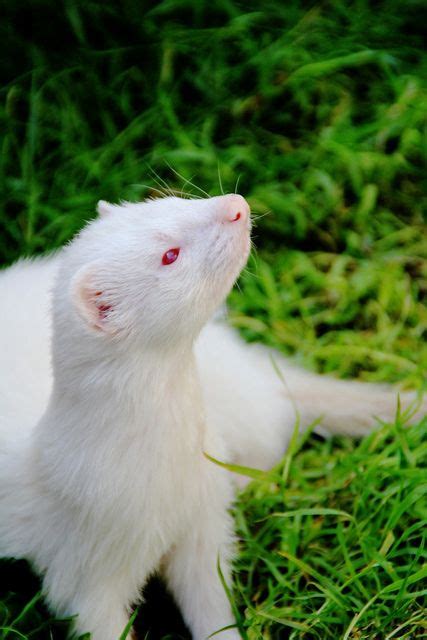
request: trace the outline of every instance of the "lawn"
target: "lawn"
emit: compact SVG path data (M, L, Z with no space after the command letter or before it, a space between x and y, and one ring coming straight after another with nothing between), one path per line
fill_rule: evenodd
M142 199L172 189L192 195L238 191L248 198L254 213L256 251L229 300L232 322L248 340L259 340L283 351L310 369L363 380L399 383L402 388L423 389L427 364L427 236L426 232L427 56L423 49L423 31L427 18L426 4L416 0L398 1L253 2L181 0L113 3L41 0L28 3L7 0L0 25L1 47L0 265L63 245L94 213L97 200ZM385 425L360 443L341 438L325 441L313 435L295 443L280 467L254 481L238 498L235 508L239 547L232 598L239 624L247 639L405 639L427 637L426 582L426 420L404 430L404 416L398 415L394 424ZM0 640L62 638L67 623L50 620L38 593L39 585L24 563L1 563ZM186 632L156 582L149 587L151 605L140 614L141 639Z

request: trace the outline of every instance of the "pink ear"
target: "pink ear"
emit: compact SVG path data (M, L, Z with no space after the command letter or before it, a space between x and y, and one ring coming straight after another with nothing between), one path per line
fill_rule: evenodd
M94 294L96 298L95 303L96 309L97 307L99 318L104 321L108 316L108 315L112 308L112 305L107 303L103 300L103 291L98 291Z
M91 328L108 333L113 333L114 329L111 322L111 313L113 309L113 305L107 298L105 291L101 291L95 283L95 275L93 269L89 268L84 268L76 274L71 284L72 296L76 309L82 319L86 321Z

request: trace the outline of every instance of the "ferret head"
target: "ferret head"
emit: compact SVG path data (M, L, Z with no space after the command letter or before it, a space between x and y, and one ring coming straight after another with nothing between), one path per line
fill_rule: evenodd
M133 204L111 205L102 201L97 205L100 217L85 228L70 244L65 251L62 273L57 285L61 324L67 314L72 314L74 321L99 340L126 341L131 338L139 342L153 344L174 344L177 340L194 339L217 307L222 303L247 260L250 247L250 213L248 204L242 196L233 194L207 199L185 199L170 197Z

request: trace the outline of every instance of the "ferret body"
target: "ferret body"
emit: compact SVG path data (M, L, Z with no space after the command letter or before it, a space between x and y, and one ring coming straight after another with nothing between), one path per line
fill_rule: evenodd
M304 372L275 356L287 385L278 377L265 348L246 346L222 320L211 320L248 258L250 224L249 209L242 196L231 195L197 201L174 198L124 206L100 205L101 218L87 226L73 242L54 257L17 264L0 275L0 297L3 310L0 325L0 556L27 557L43 576L44 591L51 608L59 615L77 615L76 632L91 632L93 640L117 640L128 622L129 612L148 576L160 566L195 640L201 640L234 622L217 570L218 557L226 580L230 581L233 529L228 510L234 493L230 474L205 458L204 451L218 459L268 469L283 456L294 425L296 405L303 427L321 416L324 429L358 435L368 431L375 417L391 418L396 406L395 394L388 388L341 381ZM232 627L220 633L221 638L239 638L237 630Z

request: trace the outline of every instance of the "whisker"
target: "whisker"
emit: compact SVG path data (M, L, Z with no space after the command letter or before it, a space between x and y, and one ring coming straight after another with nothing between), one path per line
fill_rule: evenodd
M206 199L201 196L191 191L192 192L188 192L182 191L180 192L186 194L189 196L193 199ZM186 185L187 184L194 186L188 179L184 184L182 188L184 188Z
M221 178L220 169L219 161L218 160L217 167L218 177L221 194L224 195L224 192Z
M239 174L236 181L234 192L236 195L238 186L240 180L241 174Z
M150 191L154 191L158 193L163 197L167 197L168 194L165 192L164 188L158 188L151 185L146 184L142 183L137 183L130 186L135 186L144 188Z
M211 196L205 191L199 187L189 179L187 179L175 169L166 161L165 162L166 164L173 173L182 180L184 181L184 185L189 184L209 198Z
M251 260L254 266L254 271L249 272L253 277L259 278L259 276L256 272L258 271L259 265L259 260L258 251L256 246L251 239Z
M154 191L164 197L174 196L178 196L184 199L201 199L201 197L197 195L183 191L179 189L171 188L166 189L160 185L160 189L152 185L141 183L136 183L130 186L142 187L150 191ZM152 197L148 196L148 198Z
M239 280L236 280L235 285L241 294L242 292L243 294L242 289L239 283Z
M157 184L164 190L165 194L173 195L171 187L168 184L165 179L162 178L154 169L150 168L151 173L154 178L154 182Z
M154 177L155 177L158 184L164 183L163 184L167 190L168 188L169 190L169 186L165 179L160 176L152 167L149 167L149 170Z
M152 167L149 167L149 170L152 175L153 181L160 187L157 191L165 196L177 196L181 197L185 199L202 199L202 197L192 192L188 192L184 190L185 185L180 189L169 186L165 179L160 176ZM189 182L188 180L185 182Z
M246 266L242 271L241 273L251 278L255 278L259 280L260 276L248 268Z
M262 214L257 214L253 212L251 212L251 220L253 221L257 221L267 216L272 214L272 211L270 210Z

